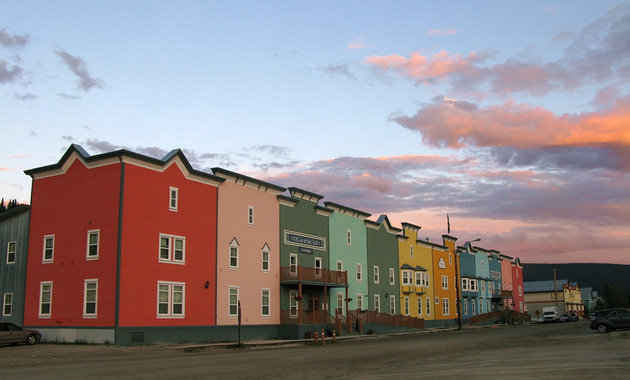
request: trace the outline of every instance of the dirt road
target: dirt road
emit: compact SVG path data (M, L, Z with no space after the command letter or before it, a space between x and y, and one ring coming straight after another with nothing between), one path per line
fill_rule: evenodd
M230 349L210 349L188 352L173 346L127 347L43 344L35 346L15 346L0 347L0 378L39 379L126 378L177 379L188 378L340 378L423 378L428 377L465 378L523 378L527 379L556 378L627 378L630 371L630 331L623 331L599 335L588 328L588 322L575 323L539 324L393 336L381 336L350 340L322 346L302 344L264 348Z

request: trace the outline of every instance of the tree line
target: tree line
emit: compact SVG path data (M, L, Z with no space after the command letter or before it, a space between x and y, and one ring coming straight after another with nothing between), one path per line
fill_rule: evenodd
M7 211L18 206L19 204L17 201L17 199L10 199L6 204L4 198L1 198L0 203L0 213Z

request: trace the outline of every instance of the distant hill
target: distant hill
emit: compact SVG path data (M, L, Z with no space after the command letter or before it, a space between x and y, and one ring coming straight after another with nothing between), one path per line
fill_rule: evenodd
M556 268L556 276L558 280L563 279L567 279L572 282L576 282L580 288L591 287L600 294L603 290L605 284L611 284L615 283L625 290L630 290L630 265L610 264L523 264L523 273L524 281L534 281L553 280L553 268Z

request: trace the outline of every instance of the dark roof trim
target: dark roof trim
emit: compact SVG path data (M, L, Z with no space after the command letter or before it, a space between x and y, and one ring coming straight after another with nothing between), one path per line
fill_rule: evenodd
M404 269L411 269L411 270L415 269L415 267L405 263L406 264L404 264L399 268Z
M426 271L428 270L420 266L416 266L414 269L417 271Z
M423 227L406 222L401 223L403 229L409 228L407 229L419 230Z
M324 202L324 205L328 208L330 208L341 213L345 213L348 212L360 217L364 217L366 218L371 216L371 214L355 209L350 207L344 206L334 202L331 202L327 201L329 202Z
M295 187L288 187L289 193L290 191L291 196L297 196L294 194L299 194L304 195L310 198L314 198L316 199L316 203L323 198L324 198L324 196L305 190Z
M218 174L216 173L223 174L229 176L234 177L241 180L245 183L251 182L259 186L266 187L282 192L286 191L286 188L273 184L266 182L238 173L227 170L219 167L214 167L216 168L212 168L213 173Z

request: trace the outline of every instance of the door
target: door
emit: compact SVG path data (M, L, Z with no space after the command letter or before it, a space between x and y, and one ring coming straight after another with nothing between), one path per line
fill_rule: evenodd
M311 317L311 322L314 323L319 323L320 321L320 297L317 295L309 295L309 301L308 299L309 309L309 313Z

